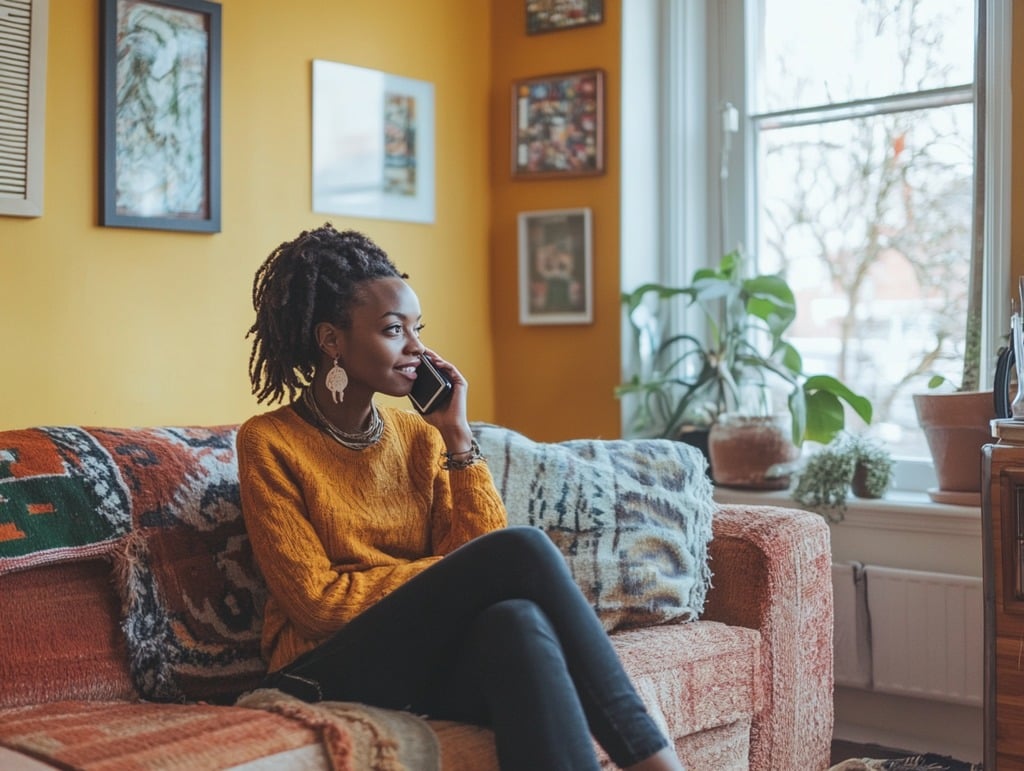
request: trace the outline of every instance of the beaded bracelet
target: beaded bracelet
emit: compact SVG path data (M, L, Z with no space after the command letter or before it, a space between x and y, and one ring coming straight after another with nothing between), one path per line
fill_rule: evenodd
M486 461L486 458L482 455L478 442L473 439L469 450L455 453L447 452L443 452L441 456L442 460L441 467L447 470L460 470L465 469L481 461ZM469 456L461 459L456 459L455 456Z

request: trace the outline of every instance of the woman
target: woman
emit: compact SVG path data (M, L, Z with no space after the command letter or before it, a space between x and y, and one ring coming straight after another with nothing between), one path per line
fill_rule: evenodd
M421 314L418 298L385 253L365 236L326 225L279 246L257 271L252 294L256 312L249 374L257 401L291 401L288 405L250 419L239 429L238 446L243 513L254 553L269 590L262 644L271 671L264 684L307 700L352 701L493 727L502 769L597 769L591 733L621 767L653 770L682 768L627 679L595 614L573 582L561 555L541 530L506 526L506 513L466 419L467 382L458 370L420 342ZM407 396L422 353L453 381L451 398L428 415L375 406L373 395Z

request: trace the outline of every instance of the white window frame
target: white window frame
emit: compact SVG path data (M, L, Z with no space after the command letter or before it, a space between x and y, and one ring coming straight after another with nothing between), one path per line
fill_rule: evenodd
M622 249L622 285L626 291L649 279L682 284L697 267L705 266L737 244L755 244L755 221L746 213L755 211L754 144L748 121L747 84L753 63L747 60L744 41L759 0L632 0L623 4ZM983 341L984 361L994 362L997 349L1004 341L1009 317L1011 117L1010 75L1012 30L1012 0L976 0L987 3L986 32L985 210L983 239L986 257ZM936 483L930 461L901 461L896 467L895 489L923 490ZM728 167L721 169L723 107L728 103L739 110L738 132L733 137ZM982 367L982 388L992 387L992 368ZM629 345L623 346L623 374L630 372ZM621 418L624 433L630 417L624 404ZM623 320L624 341L629 329Z

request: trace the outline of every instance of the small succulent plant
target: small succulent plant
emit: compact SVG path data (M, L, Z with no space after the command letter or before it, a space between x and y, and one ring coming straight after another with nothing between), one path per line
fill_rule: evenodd
M848 496L851 490L860 498L881 498L892 483L893 459L888 450L880 443L868 437L842 432L826 445L808 457L796 472L793 496L795 500L833 522L841 521L845 515Z

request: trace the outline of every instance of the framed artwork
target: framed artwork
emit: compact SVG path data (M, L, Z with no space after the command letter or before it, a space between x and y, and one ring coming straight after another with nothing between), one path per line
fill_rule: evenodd
M602 23L604 13L603 0L526 0L526 32L530 35Z
M592 322L592 246L591 211L587 208L524 212L518 215L518 255L520 324L579 324Z
M604 108L603 104L604 76L602 70L591 70L532 78L515 82L512 87L512 177L562 177L601 174L604 170Z
M102 0L102 156L101 225L110 226L208 232L220 232L220 195L221 5L203 0Z
M313 147L312 192L314 212L425 223L433 223L435 218L434 105L434 84L356 66L320 60L313 60Z

